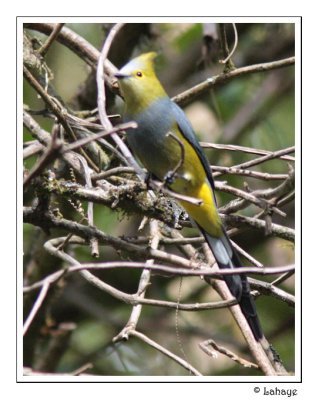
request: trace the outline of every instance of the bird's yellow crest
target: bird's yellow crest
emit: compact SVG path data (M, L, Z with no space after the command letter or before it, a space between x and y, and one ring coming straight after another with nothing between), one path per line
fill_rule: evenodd
M135 60L143 65L144 63L144 69L150 69L148 68L154 69L154 62L155 58L159 55L155 52L149 52L141 55L134 59Z
M120 89L125 99L126 103L127 111L132 114L135 114L142 111L150 105L154 101L167 95L156 75L154 69L154 60L157 56L157 52L148 52L150 53L145 53L133 59L123 66L115 76L118 77Z
M157 52L149 52L141 55L133 59L121 68L118 74L115 75L119 78L132 77L138 72L140 72L143 74L150 75L155 74L154 69L154 60L157 56Z

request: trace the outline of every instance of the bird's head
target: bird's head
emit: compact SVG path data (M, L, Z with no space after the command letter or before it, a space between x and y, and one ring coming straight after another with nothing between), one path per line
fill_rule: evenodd
M118 71L115 76L118 80L121 92L123 96L129 111L134 113L142 111L155 100L162 97L167 96L166 93L158 79L155 73L154 66L154 60L157 55L155 52L149 52L141 55L131 60Z

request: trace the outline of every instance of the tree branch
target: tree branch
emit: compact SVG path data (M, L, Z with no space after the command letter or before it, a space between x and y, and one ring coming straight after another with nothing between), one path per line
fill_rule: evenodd
M43 57L44 57L54 41L55 41L56 37L58 36L64 25L64 23L58 23L54 28L48 38L46 42L42 45L38 51L39 54Z
M295 57L290 57L288 58L271 62L252 65L239 68L233 70L229 72L223 73L219 75L211 77L207 79L203 82L173 97L173 101L177 103L182 106L184 106L192 101L197 97L203 94L207 91L219 84L232 80L232 79L244 76L250 74L263 72L294 65L295 61Z

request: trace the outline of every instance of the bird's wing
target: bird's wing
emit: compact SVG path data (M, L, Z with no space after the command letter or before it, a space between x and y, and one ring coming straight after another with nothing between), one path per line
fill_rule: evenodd
M244 315L248 322L256 339L259 340L263 337L263 334L257 314L256 307L253 299L250 294L250 287L246 276L232 275L223 277L231 292L237 299ZM224 228L221 237L213 237L198 224L197 224L205 239L211 249L220 268L235 268L243 266L239 258L230 241ZM205 170L207 178L212 188L215 189L212 173L207 159L197 140L194 132L190 123L183 112L180 107L173 103L173 113L179 129L184 138L190 143L195 150ZM216 204L215 194L213 190L215 201Z
M214 192L215 186L214 181L209 163L203 150L199 144L192 127L184 112L176 103L172 102L173 106L173 112L179 129L182 134L185 138L192 146L195 150L204 168L209 182ZM216 197L215 200L216 203ZM215 193L214 196L215 198Z

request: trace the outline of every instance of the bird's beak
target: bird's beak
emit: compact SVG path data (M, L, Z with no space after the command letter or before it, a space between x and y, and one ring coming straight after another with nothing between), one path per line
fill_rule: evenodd
M118 72L113 75L118 79L124 79L129 77L132 75L121 73L122 72Z

